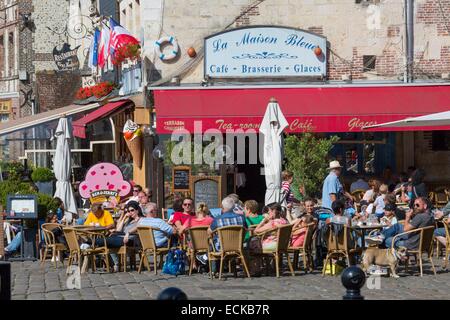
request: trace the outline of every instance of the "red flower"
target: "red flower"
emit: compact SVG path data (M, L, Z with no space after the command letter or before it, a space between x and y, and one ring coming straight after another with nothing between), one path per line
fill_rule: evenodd
M115 53L112 59L113 66L114 65L118 65L122 63L127 59L133 60L137 60L140 56L141 52L140 51L140 45L138 44L127 44L118 48Z
M94 96L97 98L101 98L109 94L113 90L115 86L113 83L109 82L102 82L94 86L82 88L79 89L76 95L76 99L83 100L88 98Z

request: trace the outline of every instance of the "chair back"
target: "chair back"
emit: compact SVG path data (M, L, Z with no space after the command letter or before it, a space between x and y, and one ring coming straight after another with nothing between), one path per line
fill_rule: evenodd
M314 221L306 226L307 228L304 241L303 248L306 250L310 250L312 246L313 238L315 231L316 227L316 223Z
M448 223L444 220L443 222L443 226L446 234L446 240L448 246L450 243L450 227Z
M278 252L287 251L288 248L290 244L290 240L293 226L292 224L290 224L286 225L278 226L277 235L277 250Z
M78 241L78 237L76 229L67 227L63 229L64 235L67 243L68 249L69 247L70 252L76 251L80 251L80 247Z
M334 223L330 224L327 233L328 233L327 242L328 251L346 251L350 249L349 246L350 240L350 233L348 230L348 226L342 224L343 230L338 234L337 235L333 227Z
M446 205L449 200L447 195L443 189L441 192L435 192L434 195L434 200L436 205Z
M49 245L54 245L56 242L55 237L52 231L56 228L61 228L61 225L56 223L46 223L41 226L43 234L45 244L48 246Z
M431 253L433 249L433 239L435 226L429 226L427 227L421 228L419 251L420 252L427 251L425 252Z
M224 252L241 251L243 242L244 230L243 226L227 226L216 229L219 237L221 251Z
M141 244L143 250L156 250L157 248L155 239L153 231L158 229L147 226L138 226L137 230Z
M190 237L192 245L192 248L197 251L201 250L202 251L207 251L209 248L208 234L207 229L208 231L208 226L198 226L196 227L192 227L188 230Z

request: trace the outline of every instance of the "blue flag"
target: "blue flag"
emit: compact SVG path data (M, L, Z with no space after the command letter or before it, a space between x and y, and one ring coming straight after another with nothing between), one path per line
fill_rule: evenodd
M100 38L100 34L101 36L100 30L96 28L94 33L90 48L89 61L88 65L92 68L97 66L98 64L98 53Z

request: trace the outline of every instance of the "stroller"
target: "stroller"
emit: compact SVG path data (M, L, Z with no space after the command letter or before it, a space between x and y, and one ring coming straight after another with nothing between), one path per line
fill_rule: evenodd
M314 267L319 268L323 266L323 262L326 257L327 253L327 241L326 236L328 228L326 224L327 219L333 216L333 211L328 208L321 207L316 209L314 213L315 218L318 219L318 225L315 239L314 243L315 247L315 254Z

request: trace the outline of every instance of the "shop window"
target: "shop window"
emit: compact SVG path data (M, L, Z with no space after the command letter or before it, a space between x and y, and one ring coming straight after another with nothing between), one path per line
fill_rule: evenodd
M450 149L450 131L433 131L432 134L432 151L449 151Z
M374 55L363 55L363 72L371 71L375 70L376 62L376 56Z

